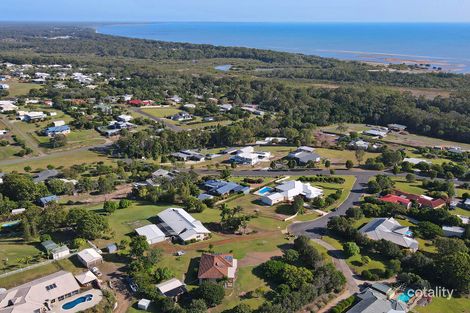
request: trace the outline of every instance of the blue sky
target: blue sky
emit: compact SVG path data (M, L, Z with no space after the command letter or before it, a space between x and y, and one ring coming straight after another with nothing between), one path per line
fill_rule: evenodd
M139 21L257 21L283 22L336 22L340 21L347 22L470 22L470 1L466 0L1 0L0 21L120 21L124 22Z

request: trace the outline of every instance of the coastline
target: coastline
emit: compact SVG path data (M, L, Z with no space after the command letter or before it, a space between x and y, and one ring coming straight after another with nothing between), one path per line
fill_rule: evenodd
M324 48L312 46L308 46L308 40L313 40L306 35L305 42L299 41L299 45L273 44L269 27L284 31L280 36L280 42L290 34L282 28L294 27L294 34L298 27L304 26L309 27L361 27L365 25L369 27L376 24L322 23L315 24L303 23L246 23L188 22L158 22L154 23L140 22L138 23L113 23L92 27L97 34L125 37L130 38L182 43L203 44L228 47L240 47L308 55L329 58L333 58L345 61L357 61L372 64L391 65L406 65L420 72L444 72L465 74L470 73L470 57L441 56L431 55L427 53L390 52L364 49L350 49L342 46L338 49ZM238 33L236 38L225 39L224 34L229 28L218 30L219 25L224 27L238 25L245 27L261 27L261 31L255 28L256 34L252 36L246 29ZM392 27L415 26L425 26L429 24L393 24ZM333 34L331 41L339 41ZM390 24L377 24L378 26L385 27ZM469 28L470 24L460 24ZM269 33L263 33L267 28ZM259 37L259 41L253 40ZM294 52L292 46L296 47ZM367 43L363 48L367 48Z

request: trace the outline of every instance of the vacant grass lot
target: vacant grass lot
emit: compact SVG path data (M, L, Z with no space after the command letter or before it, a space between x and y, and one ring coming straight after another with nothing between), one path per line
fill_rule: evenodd
M27 95L31 89L38 89L42 88L42 86L37 84L28 83L24 83L20 82L16 79L11 79L1 83L9 84L8 85L10 86L9 93L9 97L15 97Z
M355 150L341 150L322 148L318 148L314 151L319 154L322 159L329 160L331 161L331 168L344 168L344 164L345 164L347 160L351 160L357 167L358 162L355 156ZM375 153L365 152L362 162L363 163L369 158L375 158L380 154Z
M28 159L26 157L19 162L15 162L10 164L4 164L0 166L2 171L6 172L17 171L23 172L24 166L31 166L32 170L41 169L45 169L49 165L53 165L56 167L62 167L66 168L76 164L90 163L99 162L103 161L106 165L112 163L111 159L105 156L100 155L94 152L87 150L81 150L77 151L69 151L59 152L55 154L46 156Z
M143 108L142 110L147 113L155 117L160 118L165 118L169 116L174 115L180 112L182 112L182 110L174 108L169 107L167 108Z

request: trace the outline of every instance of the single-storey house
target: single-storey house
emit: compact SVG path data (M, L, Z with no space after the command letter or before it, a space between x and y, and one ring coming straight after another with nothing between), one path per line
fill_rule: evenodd
M193 118L194 117L190 114L186 112L182 111L183 112L179 112L176 114L171 116L170 119L174 121L183 121L192 120Z
M280 202L293 201L294 197L301 195L307 199L312 199L323 196L323 191L320 189L312 186L308 183L303 183L299 181L286 181L276 187L274 192L269 193L264 195L260 200L265 204L271 206Z
M398 301L400 300L389 299L387 295L379 291L375 290L371 288L367 288L362 292L357 295L359 301L351 308L346 313L405 313L408 311L407 306L404 302Z
M220 196L226 195L232 193L241 193L248 194L250 190L251 189L247 186L242 186L233 182L229 182L221 180L208 180L203 183L202 188L203 188L213 195Z
M175 301L177 301L179 297L183 294L187 292L186 285L179 280L175 278L171 278L173 279L168 280L156 285L156 289L163 295L166 297L171 298Z
M446 201L444 199L438 198L434 198L424 195L416 195L398 190L394 190L394 194L401 196L413 201L417 202L420 206L425 207L432 208L434 209L443 207L446 205Z
M183 242L203 240L210 234L210 231L199 221L195 219L189 214L184 210L180 208L170 208L163 211L159 214L157 216L160 221L158 225L160 229L164 232L166 236L170 237L174 237L178 239Z
M389 194L385 196L379 198L379 200L386 202L397 204L404 206L407 208L410 208L412 203L411 200L408 199L404 197L399 196L395 195Z
M237 150L234 155L230 157L229 161L234 163L241 164L254 165L262 161L270 160L271 156L271 152L258 152L254 151L254 147L248 146Z
M374 129L370 129L370 130L363 131L363 134L366 135L374 137L379 137L381 138L386 137L386 136L388 132L383 130Z
M124 122L130 122L133 118L132 116L128 115L120 115L117 117L117 121Z
M46 207L49 204L55 202L57 202L59 198L55 195L51 195L49 196L43 197L39 199L39 203L42 207Z
M60 271L55 273L42 277L0 293L0 312L5 313L18 313L23 312L34 313L51 311L50 307L58 302L76 295L80 292L80 287L71 272Z
M400 246L415 252L418 250L419 244L416 240L412 238L412 234L409 227L403 226L398 223L394 218L375 218L368 223L359 230L359 232L365 235L369 238L373 240L379 240L383 239L394 243Z
M224 281L226 287L232 287L235 280L238 264L237 259L234 258L232 254L215 254L203 253L201 257L198 272L198 278L200 283L207 281L217 282L218 281Z
M407 126L399 124L388 124L387 126L390 130L397 131L405 131L407 128Z
M463 237L463 236L465 232L465 228L456 226L442 226L442 231L443 229L444 236L449 237L459 237L459 238Z
M311 162L317 163L321 161L321 157L318 154L314 153L314 148L303 146L302 146L298 148L293 152L292 152L287 155L287 159L291 159L295 160L298 164L303 165L305 165Z
M51 178L55 177L59 175L59 171L53 169L51 170L45 170L38 173L34 176L33 181L36 183L43 182Z
M1 100L0 103L0 112L3 113L11 111L16 111L18 108L18 106L16 106L14 101L8 100Z
M102 257L96 250L92 248L88 248L81 251L77 254L78 258L82 264L88 268L90 268L102 263L103 262L103 258Z
M420 163L424 163L431 164L431 162L427 160L419 158L405 158L404 157L403 162L407 162L412 164L415 165L419 164Z
M140 236L144 236L149 244L153 244L164 241L165 239L165 235L156 225L152 224L135 229L136 233Z
M58 126L50 127L45 130L45 134L50 137L53 137L60 134L63 135L65 135L70 134L71 130L69 126L67 125L61 125L63 126Z
M203 161L205 160L205 156L204 155L194 151L190 150L182 150L182 151L174 153L173 152L170 156L178 160L185 161L191 160L192 161Z

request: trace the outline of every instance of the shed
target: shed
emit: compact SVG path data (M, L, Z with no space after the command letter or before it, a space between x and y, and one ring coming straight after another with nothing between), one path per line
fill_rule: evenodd
M147 299L141 299L140 301L139 299L138 305L137 303L138 309L144 310L148 310L148 309L150 305L151 301Z
M165 239L165 235L156 225L152 224L141 227L135 230L139 236L144 236L149 244L153 244L164 241Z
M95 249L90 248L80 251L77 255L81 263L87 267L87 268L95 266L103 262L103 258L102 257Z
M76 280L78 281L80 285L85 286L89 285L90 284L98 279L91 271L87 271L80 274L75 275Z
M110 244L106 246L106 250L110 253L113 253L117 251L118 249L117 244L113 243L111 244Z
M51 251L50 253L51 253L53 259L56 260L63 258L69 255L70 255L70 251L68 247L65 245L61 245L63 246L59 246Z

